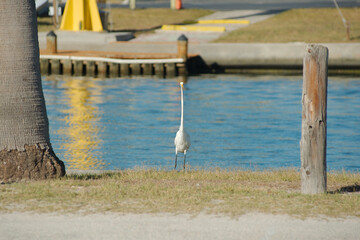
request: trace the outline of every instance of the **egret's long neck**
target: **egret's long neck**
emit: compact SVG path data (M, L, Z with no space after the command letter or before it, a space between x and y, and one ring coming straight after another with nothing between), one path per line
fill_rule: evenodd
M184 118L183 114L184 116L184 110L183 112L184 108L184 102L183 97L184 99L183 94L183 87L181 87L181 117L180 130L183 130L184 126Z

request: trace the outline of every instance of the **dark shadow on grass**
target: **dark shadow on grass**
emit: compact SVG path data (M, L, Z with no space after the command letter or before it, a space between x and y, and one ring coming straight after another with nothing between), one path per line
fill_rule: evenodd
M351 193L360 192L360 185L356 184L353 185L342 187L341 188L334 191L330 191L327 193L332 194L340 194Z

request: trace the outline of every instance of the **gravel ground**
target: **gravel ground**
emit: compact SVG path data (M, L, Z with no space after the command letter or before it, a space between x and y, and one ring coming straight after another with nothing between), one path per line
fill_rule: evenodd
M73 214L68 215L24 213L0 213L0 239L8 240L17 239L55 239L78 239L98 239L155 239L159 240L166 239L204 239L208 240L215 239L312 239L320 240L325 239L342 239L351 240L360 239L360 218L339 219L335 218L309 218L304 220L284 215L274 215L255 213L247 214L234 219L230 217L201 214L196 216L163 214L115 214L117 213L83 215Z

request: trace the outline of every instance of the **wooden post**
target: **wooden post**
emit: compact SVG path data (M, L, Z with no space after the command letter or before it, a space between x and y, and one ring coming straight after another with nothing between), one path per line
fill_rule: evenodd
M160 77L164 77L164 64L160 63L156 63L155 65L154 63L155 71L155 75L159 76Z
M182 58L186 63L188 56L188 39L183 33L177 40L177 54L178 58Z
M135 10L136 8L136 0L130 0L129 5L129 6L131 10Z
M72 63L70 59L65 59L67 60L63 60L62 63L63 69L62 67L63 71L63 74L66 74L71 75L72 73Z
M57 52L57 38L56 34L52 31L50 31L46 36L46 44L47 52L51 54L56 54Z
M129 64L120 64L120 75L123 76L128 76L129 74Z
M301 192L304 194L311 194L326 193L327 178L326 175L326 141L327 121L326 117L327 113L327 78L328 56L328 49L320 45L307 45L303 65L303 81L302 104L302 131L300 144L301 162L301 167L300 171L301 177Z
M176 74L176 70L175 63L167 63L166 66L166 76L169 77L174 77Z
M41 74L49 74L49 59L40 59L40 68Z
M178 38L177 43L177 54L178 58L182 58L184 61L184 63L182 63L178 64L178 69L179 75L187 75L187 67L188 49L188 41L187 37L183 34Z
M52 59L51 62L51 74L60 74L60 60L58 59Z
M102 77L106 76L107 72L107 63L105 62L98 62L97 65L97 75Z
M131 64L131 74L134 75L141 75L141 64Z
M143 64L143 74L146 75L151 75L153 74L152 65L153 64Z
M95 65L95 61L87 61L86 64L86 75L89 76L95 76L96 71L94 70L96 69Z
M78 60L74 61L74 75L79 76L83 75L83 61L76 61Z
M119 75L119 64L117 63L109 63L109 75L113 77L118 77Z

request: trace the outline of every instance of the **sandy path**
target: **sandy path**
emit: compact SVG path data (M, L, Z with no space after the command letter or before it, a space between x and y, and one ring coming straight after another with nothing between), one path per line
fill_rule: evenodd
M67 240L74 239L145 239L216 239L328 239L360 239L360 218L336 219L310 219L302 220L282 215L248 214L235 219L224 217L211 216L202 214L198 216L159 214L155 215L145 214L128 214L124 215L116 214L70 215L15 213L5 214L0 212L0 240L25 239L63 239Z

